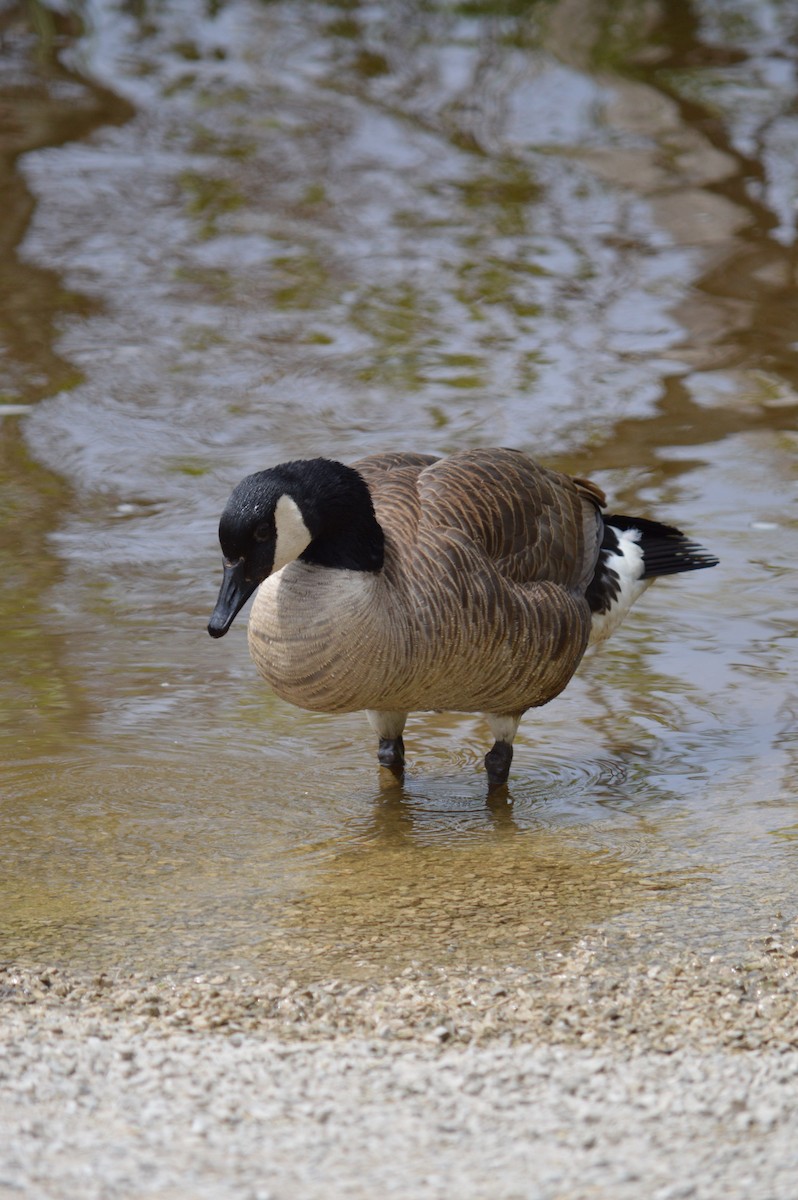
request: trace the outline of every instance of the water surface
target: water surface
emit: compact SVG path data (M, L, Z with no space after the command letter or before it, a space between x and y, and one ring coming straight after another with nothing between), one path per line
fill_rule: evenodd
M82 966L182 971L247 969L366 975L415 962L492 968L602 931L612 958L614 933L634 931L640 955L733 953L798 908L796 569L798 525L795 203L795 18L778 3L471 5L174 3L135 18L105 2L87 8L83 27L58 29L48 58L16 17L2 96L18 115L2 167L14 201L5 220L0 375L3 642L1 923L4 956ZM610 645L551 706L524 718L506 802L487 804L481 759L489 737L476 716L417 716L409 723L405 785L381 777L364 717L304 714L273 697L248 662L243 619L220 644L204 633L220 574L215 528L228 492L243 474L286 458L323 453L348 460L380 449L451 450L510 443L600 483L618 509L677 521L721 557L719 569L657 584Z

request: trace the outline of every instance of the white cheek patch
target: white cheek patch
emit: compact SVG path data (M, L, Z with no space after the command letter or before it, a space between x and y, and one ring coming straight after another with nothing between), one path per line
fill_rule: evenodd
M284 494L279 499L275 508L275 519L276 537L273 573L298 558L311 542L312 537L302 517L301 511L293 499Z

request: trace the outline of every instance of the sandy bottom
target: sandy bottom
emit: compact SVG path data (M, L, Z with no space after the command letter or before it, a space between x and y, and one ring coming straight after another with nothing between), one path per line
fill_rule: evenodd
M794 1200L798 1174L798 952L793 928L770 935L738 963L693 960L635 969L607 964L606 947L585 941L571 953L541 956L535 973L510 968L494 975L410 969L380 982L202 977L182 981L103 975L78 979L59 970L0 969L0 1197L96 1198L133 1197L283 1200L390 1195L414 1197L672 1199L686 1197Z

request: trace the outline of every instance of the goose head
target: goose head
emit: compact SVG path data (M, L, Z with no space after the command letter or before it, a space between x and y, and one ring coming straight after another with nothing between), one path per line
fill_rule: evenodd
M322 567L374 571L382 569L384 541L367 485L358 472L335 461L321 458L286 463L245 477L233 491L220 518L219 537L224 559L222 585L207 631L215 638L223 636L244 604L263 580L298 558Z

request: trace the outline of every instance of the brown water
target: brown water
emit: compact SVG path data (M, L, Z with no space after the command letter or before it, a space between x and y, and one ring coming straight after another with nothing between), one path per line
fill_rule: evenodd
M588 934L635 933L641 954L732 952L798 908L796 593L798 546L798 375L795 256L798 143L795 14L774 0L715 3L250 4L237 0L208 9L176 0L157 11L96 5L85 25L53 26L51 46L29 36L21 13L7 13L0 83L3 106L0 347L2 688L0 858L2 956L27 961L174 971L251 969L364 974L413 962L487 966L527 962L540 947L569 946ZM657 584L605 653L553 704L523 721L507 803L487 804L481 761L488 733L472 716L414 717L404 788L380 778L365 718L303 714L272 697L248 660L242 619L222 644L204 633L220 574L215 525L229 490L243 474L289 457L322 453L346 459L390 447L437 452L503 442L598 480L619 508L677 521L721 557L720 569Z

